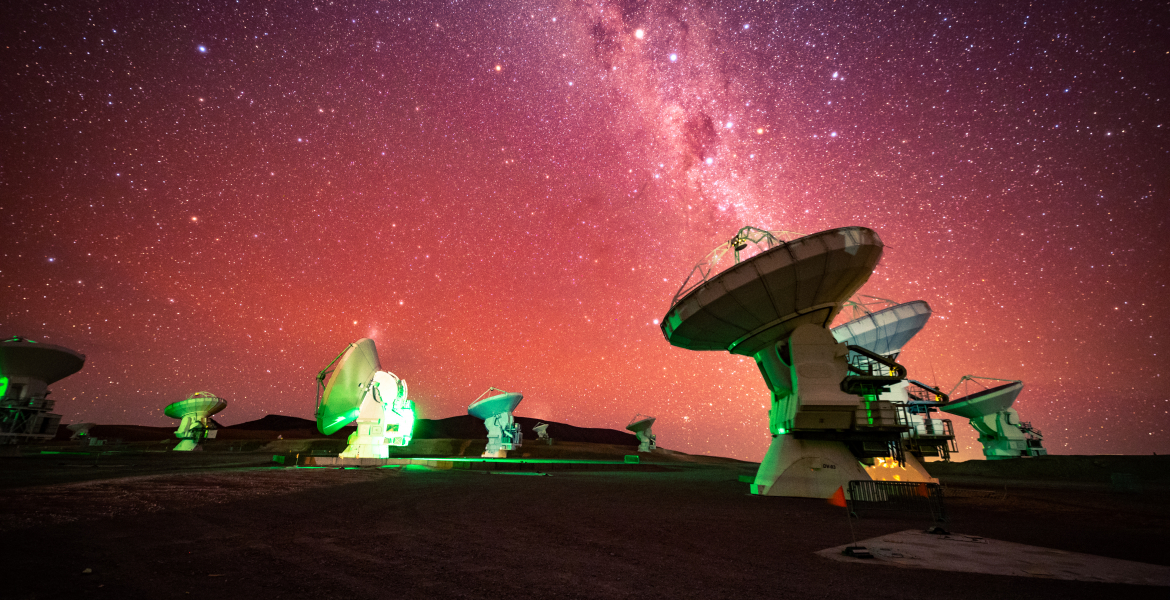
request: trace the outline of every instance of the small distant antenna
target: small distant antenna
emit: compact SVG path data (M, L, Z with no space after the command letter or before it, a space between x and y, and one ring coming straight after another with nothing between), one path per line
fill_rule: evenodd
M545 441L547 445L552 445L553 439L547 434L548 423L538 422L538 424L533 427L533 431L537 434L539 440Z
M73 433L70 437L70 441L81 441L82 445L95 446L99 446L103 444L103 440L92 437L90 430L95 426L95 423L85 423L68 424L67 429Z
M175 431L175 435L180 441L173 451L192 451L201 449L201 444L204 440L215 438L217 431L209 417L223 410L228 405L225 400L209 392L202 391L193 393L185 399L168 405L163 411L166 416L180 420L179 428Z
M657 417L644 415L638 413L625 428L634 433L639 442L638 452L642 453L651 452L656 448L656 436L651 429Z
M72 432L70 439L70 441L75 441L89 436L89 430L96 425L94 423L77 423L68 425L67 429Z
M1022 422L1012 406L1025 385L1019 380L1010 380L970 375L966 375L960 379L952 391L951 396L962 387L966 393L973 383L978 389L939 407L942 411L968 418L970 424L979 434L979 438L986 459L994 460L1047 455L1042 445L1043 435L1030 423ZM1000 385L988 385L983 382L995 382Z
M523 398L522 393L510 393L494 387L490 387L468 406L468 414L484 421L487 432L488 443L482 456L486 458L506 458L507 451L521 447L523 442L521 426L514 421L513 412ZM501 393L489 396L493 392Z

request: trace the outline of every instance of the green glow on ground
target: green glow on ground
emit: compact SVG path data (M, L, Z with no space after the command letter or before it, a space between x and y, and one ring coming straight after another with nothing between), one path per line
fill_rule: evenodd
M627 464L623 461L574 459L555 459L491 458L443 457L391 457L391 459L404 460L451 462L509 463L514 464L548 464L552 463L559 464Z
M3 397L6 393L9 383L9 378L5 376L0 376L0 397Z

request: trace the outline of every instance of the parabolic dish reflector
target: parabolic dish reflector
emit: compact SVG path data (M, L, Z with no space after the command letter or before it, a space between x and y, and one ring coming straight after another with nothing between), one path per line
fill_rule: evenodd
M735 354L752 356L765 347L785 337L805 322L827 327L842 308L842 304L866 282L880 258L883 244L875 231L862 227L845 227L805 236L776 246L730 267L699 285L674 303L662 321L661 329L671 345L693 350L725 350Z
M994 414L1011 407L1023 388L1023 381L1015 381L980 391L939 406L939 409L945 412L972 419Z
M217 413L226 408L227 402L223 399L215 396L208 392L198 392L185 399L168 405L163 411L166 416L177 419L182 419L186 416L207 417Z
M363 397L375 374L381 368L374 341L368 338L362 338L348 347L339 360L326 385L317 415L317 425L320 432L329 436L357 418Z
M524 396L520 393L504 393L485 398L472 403L468 408L468 413L473 416L482 420L486 420L495 415L503 413L511 413L521 401Z
M79 371L85 362L85 356L67 348L50 344L38 343L16 338L0 342L0 375L10 377L25 377L51 384Z
M648 417L636 420L627 425L625 429L636 433L650 429L656 420L656 417Z
M902 348L923 328L931 315L931 309L925 301L918 300L897 305L862 316L832 329L833 334L837 341L862 347L873 352L887 356L901 352Z

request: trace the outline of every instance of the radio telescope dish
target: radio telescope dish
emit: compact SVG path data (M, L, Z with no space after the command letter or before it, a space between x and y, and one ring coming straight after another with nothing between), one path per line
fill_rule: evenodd
M75 423L67 426L67 428L72 434L69 441L74 441L85 438L89 436L89 430L97 424L94 423Z
M553 441L547 432L549 425L548 423L538 422L533 428L534 433L536 433L539 440L545 441L549 445L551 445Z
M903 460L875 460L875 465L866 468L876 478L907 477L909 469L922 479L933 480L922 465L925 456L938 456L947 460L955 439L950 420L934 418L938 411L939 399L946 397L941 391L908 379L890 386L887 391L879 395L880 400L889 401L902 412L904 422L909 428L899 442L902 448ZM859 295L845 304L847 310L852 309L852 319L831 330L836 340L891 359L896 359L906 344L925 326L931 315L931 309L925 301L919 300L903 303L871 296ZM863 353L851 352L848 358L852 367L859 371L869 372L879 365Z
M893 445L908 427L900 423L892 403L878 397L906 378L906 369L889 358L860 347L838 342L827 328L849 298L867 281L881 257L883 244L875 231L862 227L838 228L785 241L786 233L744 227L694 268L673 299L660 328L671 345L693 350L722 350L754 358L773 396L768 424L774 438L751 486L752 494L827 498L851 480L871 480L859 461L894 456ZM866 356L876 366L868 371L859 370L846 360L850 351ZM720 271L720 259L734 252L735 263Z
M325 435L330 435L356 420L358 428L348 439L348 446L339 456L347 458L389 458L388 446L407 446L412 439L415 416L414 403L408 399L407 383L393 374L382 370L374 341L368 338L363 338L351 344L323 370L317 375L319 399L316 415L318 430Z
M1032 456L1047 455L1046 450L1042 446L1043 435L1029 423L1020 421L1018 414L1012 407L1023 388L1023 382L1018 380L1005 380L968 375L963 377L952 391L952 395L966 384L975 384L984 388L938 407L942 411L968 418L971 425L978 433L985 457L989 460L996 460ZM999 382L988 388L981 381Z
M714 267L706 263L698 264L677 294L660 327L671 345L693 350L725 350L734 354L750 356L786 337L801 324L811 323L825 328L840 311L843 303L863 285L880 259L883 244L874 231L861 227L847 227L822 232L783 242L773 237L761 252L714 275ZM738 248L745 237L762 230L745 227L731 240L711 254L725 247Z
M37 342L17 336L0 342L0 374L12 380L19 378L35 379L45 385L49 385L79 371L85 363L85 355L61 346Z
M638 452L650 452L656 449L656 436L651 429L656 419L656 417L637 414L625 428L634 433L639 442Z
M190 451L199 449L202 441L215 438L217 432L208 420L210 416L223 410L227 405L227 401L209 392L203 391L192 394L187 398L169 405L163 410L166 416L180 420L179 428L175 431L175 436L181 440L173 450L178 451Z
M326 435L331 435L356 419L366 390L373 379L374 375L381 367L374 341L368 338L364 338L348 346L336 362L336 367L331 373L321 372L327 376L330 375L324 389L323 398L317 410L317 422L319 431ZM319 381L325 380L319 376Z
M953 390L952 395L967 380L988 380L999 381L1003 383L956 399L940 407L942 411L972 419L996 413L1011 408L1023 388L1023 382L1018 380L1007 381L973 376L965 376Z
M61 415L52 413L55 401L47 399L49 385L79 371L85 363L85 356L65 347L41 343L21 337L13 337L0 342L0 445L47 441L56 436Z
M918 300L890 306L875 312L869 312L862 303L851 303L863 314L831 330L835 338L841 342L862 347L887 357L896 358L906 343L922 330L932 314L930 307L925 301Z
M490 386L485 392L468 406L468 414L484 421L487 431L488 443L482 456L488 458L506 458L508 450L513 450L522 446L522 433L520 425L514 421L513 412L524 396L519 393L511 393ZM491 392L501 392L494 395L488 396Z

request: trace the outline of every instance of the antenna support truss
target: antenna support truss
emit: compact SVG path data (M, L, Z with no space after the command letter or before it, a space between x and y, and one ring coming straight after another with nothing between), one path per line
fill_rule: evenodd
M1015 383L1020 380L1011 380L973 375L966 375L961 378L948 395L953 397L955 393L965 382L973 382L985 389L989 387L979 382L981 381L994 381L1006 383Z
M695 265L672 300L672 306L683 297L710 279L720 271L720 265L726 268L727 264L724 260L729 251L733 256L733 265L804 235L798 232L782 230L771 231L749 226L743 226L734 237L718 246L706 255L700 262Z

